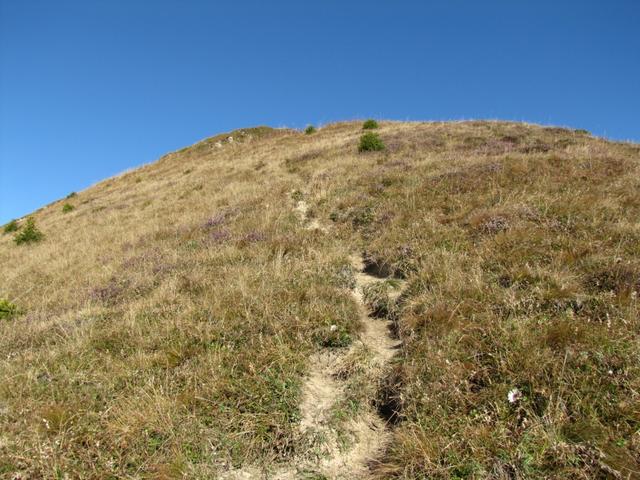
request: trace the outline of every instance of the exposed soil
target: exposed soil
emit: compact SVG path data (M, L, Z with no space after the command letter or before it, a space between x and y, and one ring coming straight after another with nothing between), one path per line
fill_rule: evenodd
M322 445L317 459L300 459L293 465L273 473L263 472L256 469L245 469L228 473L223 479L255 479L259 478L285 480L297 478L308 478L311 474L330 479L362 479L368 477L370 464L382 454L390 434L386 418L374 405L374 398L369 403L365 411L347 422L342 428L347 431L351 440L349 446L339 441L330 424L332 409L344 394L345 383L338 374L339 362L359 348L364 348L371 353L371 360L366 367L370 370L366 378L381 379L387 365L395 354L401 343L392 337L392 322L386 319L376 318L369 312L364 302L363 291L366 286L384 280L380 275L369 273L363 255L353 254L350 259L355 275L356 285L351 292L358 307L362 330L359 339L344 352L326 351L314 355L309 362L310 368L303 387L303 397L300 408L301 412L300 430L302 438L322 438ZM316 219L308 219L309 205L301 199L295 207L306 229L327 231Z

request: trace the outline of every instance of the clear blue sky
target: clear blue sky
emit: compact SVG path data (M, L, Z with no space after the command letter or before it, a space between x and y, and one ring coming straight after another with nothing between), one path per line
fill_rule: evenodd
M294 127L362 117L408 120L485 118L518 120L571 126L616 139L640 141L640 0L485 0L395 1L325 0L318 1L74 0L0 0L0 223L25 214L72 191L79 191L98 181L219 132L259 124Z

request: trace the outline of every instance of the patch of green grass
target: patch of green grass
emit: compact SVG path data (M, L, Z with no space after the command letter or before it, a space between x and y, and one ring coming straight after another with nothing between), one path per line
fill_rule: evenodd
M305 134L310 135L316 132L317 131L316 127L312 125L308 125L304 130Z
M40 242L43 239L44 235L37 227L33 218L29 217L26 221L25 225L19 232L14 235L14 242L18 245Z
M318 329L314 336L317 343L322 346L328 348L343 348L349 346L353 340L351 335L348 330L343 326L334 324L329 326Z
M20 227L16 219L11 220L11 221L4 225L3 229L3 233L6 234L11 233L17 231Z
M74 210L75 206L69 203L65 203L62 208L62 212L64 213L68 213Z
M359 152L380 151L385 149L385 145L377 133L369 132L361 135L360 142L358 148Z
M0 299L0 320L8 319L17 314L18 310L17 306L5 299Z

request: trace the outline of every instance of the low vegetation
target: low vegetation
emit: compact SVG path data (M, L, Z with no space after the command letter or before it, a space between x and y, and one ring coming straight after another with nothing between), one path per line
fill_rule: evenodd
M5 299L0 299L0 320L8 319L17 314L18 310L16 305Z
M16 245L20 245L24 244L33 243L41 241L44 236L42 232L38 228L33 217L29 217L26 221L24 227L14 235L14 241Z
M367 130L368 129L375 129L379 128L379 125L377 121L372 119L367 119L363 124L363 129Z
M308 125L304 130L305 134L310 135L316 132L317 131L316 127L312 125Z
M68 213L74 210L75 206L69 203L65 203L62 208L62 212L64 213Z
M361 135L360 142L358 148L360 152L376 151L380 151L385 149L384 143L377 133L369 132Z
M6 234L16 232L20 227L16 219L9 221L8 223L3 226L3 233Z
M640 292L640 145L611 142L572 130L514 123L478 122L383 123L377 130L375 148L360 149L362 122L328 124L310 138L298 131L268 129L235 131L233 146L220 135L83 191L76 215L64 217L59 204L43 208L27 220L18 234L41 238L35 220L48 237L27 249L15 247L10 236L0 236L0 296L20 304L0 324L0 477L17 478L261 478L283 466L322 455L323 438L300 434L302 391L314 357L354 348L338 372L350 388L336 397L331 425L346 451L355 447L349 421L371 403L389 423L389 444L366 463L372 478L422 479L433 478L636 478L640 469L640 326L638 296ZM364 257L367 274L382 279L362 292L371 315L391 323L400 346L373 389L366 378L370 356L358 347L363 331L352 293L354 274L349 259L354 252ZM308 215L326 229L310 229L295 209L303 200ZM373 156L357 152L383 149Z

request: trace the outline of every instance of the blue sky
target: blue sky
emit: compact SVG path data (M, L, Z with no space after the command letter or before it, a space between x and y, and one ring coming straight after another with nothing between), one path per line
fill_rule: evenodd
M363 117L409 120L486 118L520 120L585 128L598 135L624 140L640 141L640 2L636 0L555 0L517 1L509 0L371 1L325 0L316 2L290 1L102 0L0 0L0 224L25 214L72 191L79 191L98 181L219 132L260 124L295 127Z

